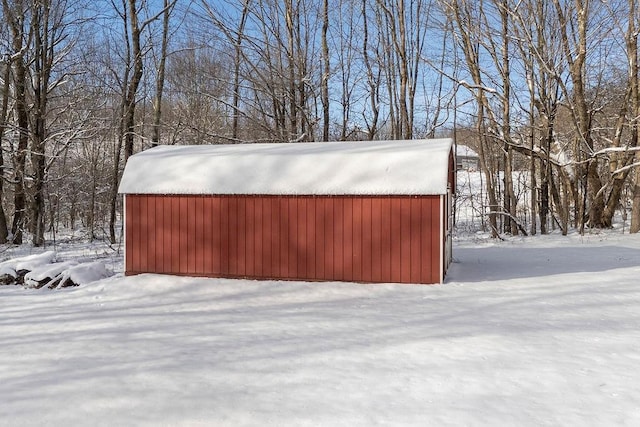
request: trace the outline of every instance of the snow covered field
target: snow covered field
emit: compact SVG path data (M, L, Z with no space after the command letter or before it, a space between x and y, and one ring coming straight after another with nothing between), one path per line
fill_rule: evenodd
M118 258L107 266L117 271L115 276L83 286L52 291L0 286L0 426L102 426L125 425L158 426L327 426L428 425L439 426L640 425L640 236L628 236L614 230L603 234L517 238L492 243L481 236L459 240L454 247L454 263L444 286L242 281L182 278L152 275L123 278ZM63 256L74 247L58 247ZM99 249L83 249L98 254Z

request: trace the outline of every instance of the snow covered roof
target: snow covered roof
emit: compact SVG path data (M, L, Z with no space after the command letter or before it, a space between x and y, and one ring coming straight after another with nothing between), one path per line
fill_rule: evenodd
M465 145L456 144L456 156L459 157L479 157L477 153L472 149Z
M450 139L426 140L355 142L281 143L181 146L159 146L129 157L119 188L119 193L134 194L256 194L279 195L422 195L447 193L448 159L452 144Z

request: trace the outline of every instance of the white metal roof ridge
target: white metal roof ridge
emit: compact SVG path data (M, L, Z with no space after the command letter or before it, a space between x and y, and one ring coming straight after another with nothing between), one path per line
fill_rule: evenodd
M302 195L420 195L443 194L447 192L448 160L453 141L449 139L427 140L348 142L272 143L181 146L159 146L129 157L119 188L120 193L133 194Z

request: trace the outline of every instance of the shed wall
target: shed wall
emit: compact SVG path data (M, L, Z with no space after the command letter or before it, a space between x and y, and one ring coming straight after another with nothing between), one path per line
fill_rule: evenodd
M440 283L443 261L440 257L442 237L441 230L441 196L239 196L136 195L126 194L126 274L135 274L147 272L218 277L242 277L259 279L326 280L366 282Z

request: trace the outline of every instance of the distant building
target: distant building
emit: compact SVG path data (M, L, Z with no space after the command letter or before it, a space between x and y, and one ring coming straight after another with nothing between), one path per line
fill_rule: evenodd
M461 170L476 171L480 169L479 158L478 154L472 149L465 145L458 144L456 147L456 169Z

